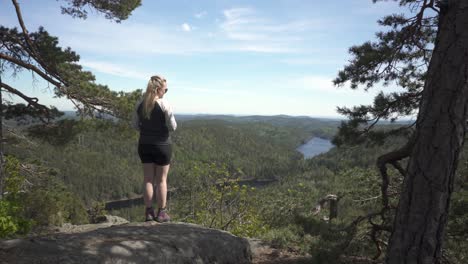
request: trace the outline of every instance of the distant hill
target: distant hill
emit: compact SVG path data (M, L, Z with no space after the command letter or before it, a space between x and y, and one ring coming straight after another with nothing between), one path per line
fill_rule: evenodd
M286 127L300 130L308 134L326 138L331 138L335 133L341 121L337 119L316 118L305 116L294 116L282 115L266 116L256 115L246 116L224 115L194 114L195 115L184 114L176 115L176 119L182 122L196 120L219 120L234 123L262 123L280 127Z
M246 121L259 122L284 120L288 119L288 120L292 119L299 120L318 120L326 122L338 122L342 119L336 118L324 118L304 116L275 115L270 116L256 115L239 116L237 115L227 115L205 114L176 114L176 118L179 120L185 120L208 119L215 119L227 121Z

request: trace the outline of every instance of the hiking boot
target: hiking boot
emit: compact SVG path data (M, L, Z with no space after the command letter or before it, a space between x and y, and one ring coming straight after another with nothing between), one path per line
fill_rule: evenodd
M154 207L149 207L151 208L146 208L145 217L145 222L152 221L156 220L155 212L153 208Z
M161 208L158 210L158 214L156 218L154 219L158 222L161 223L165 222L169 222L170 221L170 217L167 213L166 209L165 208Z

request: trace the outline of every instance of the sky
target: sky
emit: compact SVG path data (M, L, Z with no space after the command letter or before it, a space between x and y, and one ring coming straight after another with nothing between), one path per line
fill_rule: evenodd
M144 0L128 19L119 23L112 22L96 12L91 12L85 21L61 14L60 7L65 1L49 0L34 1L19 0L26 26L30 32L42 25L51 35L58 36L61 47L70 47L81 56L80 64L95 75L97 83L104 84L116 91L131 91L137 89L145 89L150 76L158 74L167 78L169 92L165 96L177 114L287 115L321 117L339 117L336 106L351 106L372 103L374 96L382 89L395 92L399 87L377 87L366 92L362 89L352 90L348 87L334 87L332 81L351 57L348 52L349 47L374 39L377 31L381 30L376 21L386 14L405 12L393 1L386 1L373 4L371 0L258 0L254 1L232 0L190 0L154 1ZM3 81L29 95L38 97L43 104L56 106L61 110L73 110L73 105L65 99L54 99L49 85L41 81L32 81L31 73L25 72L15 77L5 72L2 77ZM11 27L18 26L14 8L10 0L0 0L0 25Z

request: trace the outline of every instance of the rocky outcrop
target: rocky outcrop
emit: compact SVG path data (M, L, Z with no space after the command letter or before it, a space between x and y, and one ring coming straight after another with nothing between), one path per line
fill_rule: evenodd
M150 223L132 223L91 230L89 226L85 231L72 228L68 233L59 233L31 238L0 241L0 263L25 263L29 264L42 263L167 263L173 264L182 263L231 263L236 264L251 263L252 255L249 243L246 239L237 237L227 232L202 227L197 225L182 223L170 223L160 224L154 222Z
M96 229L109 227L118 225L129 224L129 221L121 217L117 216L109 215L104 215L106 216L101 216L97 218L97 222L93 224L75 225L66 223L60 227L52 229L47 233L79 233L91 231Z

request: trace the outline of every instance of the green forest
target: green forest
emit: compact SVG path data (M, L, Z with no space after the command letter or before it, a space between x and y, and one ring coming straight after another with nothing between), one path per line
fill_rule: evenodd
M332 140L339 126L339 121L289 117L221 117L211 118L195 117L179 122L179 129L172 136L174 144L174 158L168 180L170 190L168 207L175 221L188 222L229 231L239 236L260 238L279 248L292 248L302 254L310 253L317 264L339 262L342 257L365 256L373 258L378 251L371 235L373 224L362 218L370 212L378 211L381 200L379 172L375 164L377 157L405 143L404 138L392 137L379 144L370 141L355 145L343 145L310 159L305 158L295 149L309 139L318 136ZM106 214L119 215L131 221L143 221L143 205L104 212L104 202L121 199L140 197L142 192L142 168L136 152L138 134L125 123L107 119L62 119L52 130L43 133L46 128L35 125L17 128L7 136L8 142L6 149L7 167L6 190L12 193L3 201L2 210L8 210L9 219L2 219L2 237L26 236L29 232L38 232L46 226L68 223L81 224L93 222L98 215ZM461 249L467 247L466 235L468 223L468 193L467 180L468 162L460 166L457 174L448 227L447 246L444 256L453 263L462 263L467 256ZM330 211L327 206L317 212L316 207L320 200L330 194L339 196L336 218L329 219ZM267 185L258 187L240 184L245 179L271 180ZM397 171L390 171L392 187L396 188L403 182ZM392 125L382 125L378 129L385 131ZM395 202L396 194L390 197Z

